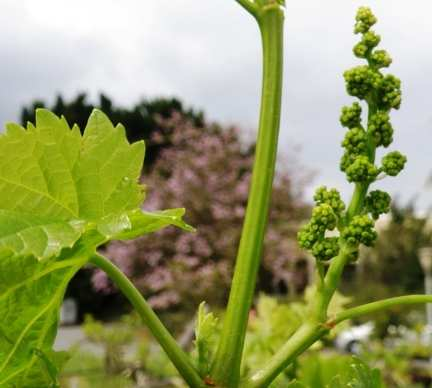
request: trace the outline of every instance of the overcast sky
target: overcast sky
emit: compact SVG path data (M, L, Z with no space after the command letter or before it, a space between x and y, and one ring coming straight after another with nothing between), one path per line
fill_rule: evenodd
M258 30L253 20L232 0L74 0L0 0L0 123L17 120L20 107L38 97L51 101L58 92L72 98L78 91L86 91L93 97L102 91L113 98L116 103L124 105L136 102L140 97L178 96L188 105L203 109L209 119L229 124L236 123L249 132L256 128L261 78L260 45ZM287 0L284 96L280 152L287 155L292 145L302 146L301 161L306 167L319 171L314 184L335 185L347 194L351 191L337 167L341 152L339 145L344 132L338 123L340 107L352 101L346 96L342 76L344 70L358 63L350 51L357 38L352 33L355 10L360 5L370 5L380 20L376 29L382 36L382 47L388 50L395 59L390 71L403 80L403 104L401 110L392 115L396 131L394 147L409 155L409 165L400 177L384 180L379 184L406 200L422 189L431 170L432 110L432 24L430 20L432 5L430 0L403 1L305 0ZM423 192L420 206L425 208L431 204L430 192Z

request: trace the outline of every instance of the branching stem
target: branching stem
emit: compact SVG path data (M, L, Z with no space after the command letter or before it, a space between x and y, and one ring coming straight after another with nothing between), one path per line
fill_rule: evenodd
M326 323L322 324L312 324L309 322L304 323L276 354L264 368L257 372L242 384L241 386L245 388L263 388L268 386L272 380L288 366L293 361L313 344L325 335L338 324L346 320L353 319L397 306L432 303L432 295L410 295L386 299L366 304L345 310L328 319Z
M269 361L262 369L255 373L245 381L244 386L250 388L263 388L268 386L277 376L284 369L300 354L327 333L331 327L327 322L327 314L329 305L339 285L342 274L345 267L350 260L353 254L352 249L348 243L341 237L340 242L340 252L337 256L333 258L322 282L317 285L316 293L311 311L311 316L285 344ZM369 183L356 183L353 194L345 215L344 223L349 224L355 216L360 214L363 208L365 198L369 188ZM369 141L369 159L372 163L375 158L375 146L373 142ZM375 104L372 100L368 105L369 110L368 115L368 121L376 110Z

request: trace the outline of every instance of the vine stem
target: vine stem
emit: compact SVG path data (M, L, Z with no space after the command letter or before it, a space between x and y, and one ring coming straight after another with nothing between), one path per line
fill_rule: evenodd
M314 343L327 334L332 327L327 321L327 313L328 307L335 292L339 285L343 270L346 265L349 261L352 253L350 248L346 243L342 241L339 255L333 258L324 278L323 284L318 286L316 292L314 305L312 306L310 318L305 322L301 326L275 354L266 365L244 381L242 387L253 388L263 388L268 386L285 368ZM346 218L348 222L359 212L360 208L368 189L368 185L362 184L357 184L354 191L350 204L348 208Z
M397 306L402 305L408 305L419 304L432 303L432 295L423 295L410 295L390 298L374 302L369 303L348 309L337 314L333 318L328 321L327 325L332 326L336 325L341 322L350 319L356 318L365 315Z
M186 353L180 347L176 341L171 335L160 320L142 295L120 269L115 266L110 260L99 254L95 254L90 259L90 263L103 270L116 285L134 307L144 322L166 353L180 374L191 388L202 388L204 385L202 380Z
M340 254L333 259L324 279L324 284L318 287L316 294L316 302L312 307L309 319L305 321L287 341L271 358L264 366L244 381L241 387L248 388L262 388L266 387L293 361L313 344L327 334L331 328L326 322L326 316L328 307L337 286L344 267L349 258L349 251L342 249Z
M261 257L263 242L267 221L275 167L280 120L281 106L283 60L283 32L284 12L278 4L271 2L265 6L260 7L254 15L258 22L262 38L263 56L263 80L260 119L254 166L247 209L240 242L229 300L221 337L212 367L211 376L219 386L231 388L238 387L240 376L240 367L248 318L256 283L256 279ZM245 5L245 0L239 2Z
M324 324L308 322L304 323L276 354L264 368L257 372L240 386L247 388L260 388L267 387L274 378L280 373L293 361L313 344L325 335L338 324L346 320L357 318L361 316L392 308L396 306L432 303L432 295L409 295L407 296L395 297L365 304L357 307L350 308L337 314L328 320Z
M244 381L242 386L249 388L263 388L268 386L292 361L306 350L314 343L324 336L332 327L328 325L327 318L328 307L339 285L342 274L346 264L350 261L352 254L352 248L341 238L340 247L340 253L332 259L329 267L321 284L318 284L313 305L311 309L311 316L288 340L273 356L266 365ZM361 212L365 198L369 188L369 183L356 183L352 197L345 216L345 224L349 224L352 219ZM369 140L369 159L372 163L375 158L375 145ZM372 102L368 104L368 121L376 111L376 105Z

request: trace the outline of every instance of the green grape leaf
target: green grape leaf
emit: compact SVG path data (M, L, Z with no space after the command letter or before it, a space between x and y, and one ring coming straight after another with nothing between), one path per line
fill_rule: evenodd
M8 124L6 133L0 136L0 217L0 245L24 255L30 254L40 259L46 258L59 253L63 247L71 247L86 229L115 216L120 218L121 214L138 208L144 198L143 187L137 183L144 158L144 142L128 144L124 128L120 125L114 126L102 112L93 110L82 137L76 125L72 130L64 118L59 118L47 110L39 109L36 112L36 125L28 124L27 130L15 124Z
M140 206L144 198L143 186L138 184L144 156L144 142L128 143L123 125L114 126L102 112L94 110L82 135L76 125L71 129L66 120L40 108L36 113L36 125L29 123L26 129L16 124L8 124L6 133L0 135L0 262L0 381L0 387L28 388L59 387L57 376L63 357L53 352L52 347L57 331L59 311L68 282L96 251L97 247L113 239L127 239L158 230L169 225L174 225L187 230L193 229L182 221L184 209L174 209L152 213L141 211Z

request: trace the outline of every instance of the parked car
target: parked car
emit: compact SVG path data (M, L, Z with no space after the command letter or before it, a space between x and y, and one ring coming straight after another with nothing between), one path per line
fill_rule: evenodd
M368 341L372 334L374 329L374 322L368 322L359 326L354 326L342 332L336 337L335 342L335 346L342 351L357 354L360 352L360 345L364 342Z

